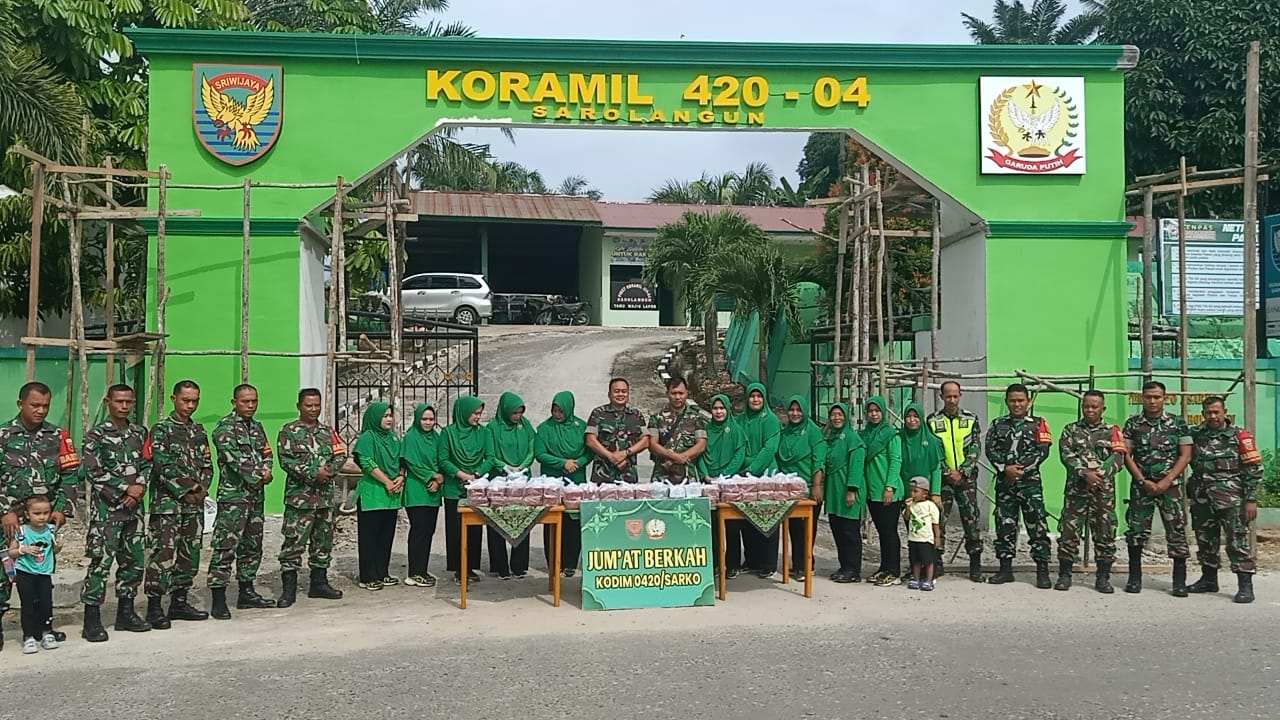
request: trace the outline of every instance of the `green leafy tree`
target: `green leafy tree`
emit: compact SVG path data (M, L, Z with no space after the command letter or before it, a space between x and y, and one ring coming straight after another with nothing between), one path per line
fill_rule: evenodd
M988 22L966 13L961 13L964 24L976 44L1022 44L1055 45L1087 44L1096 39L1104 20L1105 2L1085 2L1084 12L1067 19L1068 8L1064 0L1034 0L1029 7L1020 0L996 0L993 7L992 20Z
M1180 155L1186 155L1188 164L1204 170L1237 167L1243 164L1245 67L1249 41L1256 39L1262 42L1259 153L1262 164L1280 161L1280 126L1274 121L1280 111L1280 3L1251 0L1217 0L1211 3L1186 0L1109 0L1101 40L1108 43L1137 45L1142 51L1138 66L1127 73L1125 126L1127 167L1131 176L1156 174L1177 169ZM1188 213L1193 216L1241 217L1242 201L1239 186L1202 192L1188 197ZM1280 212L1280 194L1271 192L1265 212Z
M590 186L590 182L583 176L579 175L571 175L562 180L561 184L556 189L556 194L571 196L579 196L586 197L593 200L601 200L604 194L599 190Z
M712 270L709 282L716 291L731 296L735 301L734 317L747 322L754 316L759 324L758 361L760 383L768 383L768 355L773 332L780 316L786 317L786 327L794 330L800 327L798 308L799 298L795 288L799 270L781 254L777 247L770 243L742 252L729 252L722 255Z
M661 282L668 287L682 289L691 322L701 313L706 353L704 369L708 377L716 374L715 351L717 339L717 320L715 307L717 267L733 255L753 254L771 245L771 240L763 230L738 212L726 209L715 213L691 211L685 213L680 221L660 227L650 243L648 259L643 271L644 280L651 284Z
M715 175L705 172L697 179L690 181L670 179L653 191L648 198L650 202L674 204L721 205L759 206L776 204L777 195L774 183L774 173L765 162L752 162L741 172L730 171Z

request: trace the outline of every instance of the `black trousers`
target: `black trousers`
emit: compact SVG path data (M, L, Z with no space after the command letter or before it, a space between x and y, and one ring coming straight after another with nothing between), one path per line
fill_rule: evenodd
M792 518L787 521L791 547L791 568L793 573L802 573L806 571L804 567L804 559L806 546L811 550L816 540L817 530L822 504L819 502L814 509L814 519L812 531L806 538L805 521L800 518Z
M744 542L748 540L744 526L749 522L741 520L728 520L725 524L725 560L726 570L742 570L744 566ZM752 552L747 552L747 558L752 559ZM712 536L718 541L718 532ZM718 562L719 555L718 551L715 556ZM749 561L746 567L753 567Z
M581 525L580 518L572 518L566 512L562 519L561 570L579 568L581 549ZM552 561L551 552L554 540L552 527L544 524L543 528L544 546L544 555L549 573Z
M509 547L502 535L492 528L486 528L488 537L490 572L499 576L503 577L513 574L522 574L528 572L530 553L530 539L527 535L522 542L514 546Z
M41 639L46 632L51 632L53 615L52 594L53 588L51 575L31 574L18 569L16 576L16 582L21 603L21 624L24 636Z
M461 541L461 519L457 509L459 500L455 499L444 499L444 512L446 551L446 571L456 573L460 571ZM482 548L484 535L480 526L468 527L468 567L470 571L478 571L481 561Z
M887 504L876 501L868 501L868 507L879 538L881 560L878 572L901 576L901 541L898 528L902 522L902 511L903 503L900 501Z
M841 571L851 571L857 576L861 576L862 552L861 519L851 519L833 515L828 515L831 530L836 547Z
M389 567L397 522L398 510L394 509L362 510L357 512L357 528L359 581L364 583L380 581L390 575Z
M428 562L430 555L439 512L439 506L418 506L405 508L410 524L408 536L408 576L426 576L428 572Z

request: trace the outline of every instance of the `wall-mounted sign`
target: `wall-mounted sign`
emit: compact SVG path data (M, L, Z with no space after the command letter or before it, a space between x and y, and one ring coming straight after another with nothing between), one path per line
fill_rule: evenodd
M689 77L678 102L658 102L642 74L607 73L498 71L431 68L426 70L426 99L428 103L497 103L537 120L608 124L632 124L678 126L717 125L766 126L766 110L805 103L819 110L866 109L871 100L867 77L854 73L824 74L809 78L787 77L774 82L762 75L723 75L699 74Z
M647 262L650 238L638 236L612 236L612 242L611 265L643 265Z
M611 282L610 309L617 310L658 310L657 294L651 286L639 281Z
M1083 77L981 77L980 81L981 173L986 174L1085 174L1086 130L1085 126L1084 81Z
M236 166L246 165L264 155L278 139L283 119L283 69L279 66L241 66L194 64L193 69L193 120L198 139L209 152L223 162Z
M1264 219L1263 230L1260 240L1263 280L1262 292L1264 307L1266 338L1280 338L1280 214L1268 216Z
M1206 316L1241 316L1243 304L1243 222L1228 220L1198 220L1186 220L1187 315ZM1164 313L1170 315L1180 314L1180 280L1177 219L1161 218L1159 230L1160 255L1162 266Z

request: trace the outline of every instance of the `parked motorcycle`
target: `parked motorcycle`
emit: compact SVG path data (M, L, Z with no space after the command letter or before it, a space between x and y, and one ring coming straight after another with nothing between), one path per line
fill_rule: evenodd
M538 313L534 320L536 325L545 325L562 324L576 326L582 326L590 324L589 303L583 302L566 302L562 296L548 296L548 305Z

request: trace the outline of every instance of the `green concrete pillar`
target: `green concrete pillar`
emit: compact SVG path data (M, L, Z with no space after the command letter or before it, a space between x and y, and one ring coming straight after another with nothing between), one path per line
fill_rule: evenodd
M480 271L488 280L489 264L489 238L487 225L482 224L480 227Z

